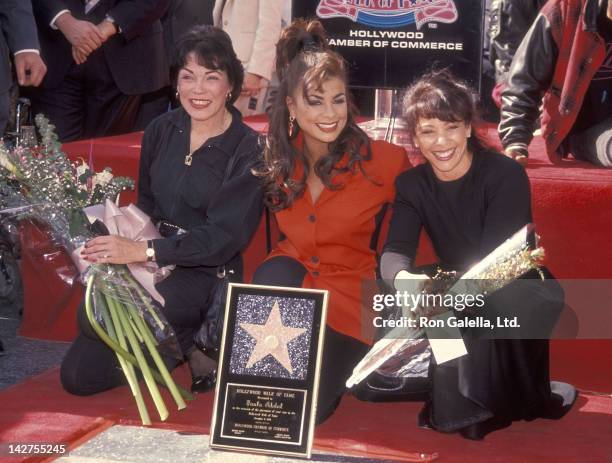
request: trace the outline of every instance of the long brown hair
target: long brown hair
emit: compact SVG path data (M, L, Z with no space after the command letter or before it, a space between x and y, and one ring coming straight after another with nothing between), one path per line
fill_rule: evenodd
M264 167L258 173L264 180L264 203L274 212L290 207L295 199L301 197L305 191L306 181L312 167L327 189L342 189L342 184L334 180L334 175L358 169L365 175L361 162L371 159L371 149L367 135L355 123L355 109L347 94L348 113L347 124L336 140L329 144L329 152L311 166L303 151L295 147L293 141L299 132L299 126L289 135L289 112L286 102L287 96L299 95L305 98L309 91L320 90L323 83L331 78L339 78L347 84L348 78L346 66L343 58L329 48L325 31L319 21L298 19L283 31L277 45L276 58L276 66L280 84L278 93L270 114L270 123L264 155ZM302 165L303 171L302 177L296 180L291 178L298 163ZM336 165L348 153L348 163L341 168Z

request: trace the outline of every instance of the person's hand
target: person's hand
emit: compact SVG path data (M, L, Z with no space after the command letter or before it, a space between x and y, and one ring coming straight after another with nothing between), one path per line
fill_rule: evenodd
M40 85L47 71L47 67L41 58L39 54L32 52L23 52L15 55L14 57L15 69L19 86L32 86L36 87Z
M511 150L507 150L503 153L509 158L513 159L521 165L521 166L526 167L528 162L528 157L526 156L522 153L518 151Z
M414 294L421 292L423 288L426 281L430 279L427 275L423 274L417 274L411 273L405 270L401 270L396 276L394 282L394 286L397 291L405 291Z
M246 72L245 74L241 92L241 96L245 96L258 97L260 90L264 87L268 85L268 80L258 75Z
M402 302L404 294L409 299L411 294L415 299L418 294L422 292L426 282L431 279L427 275L411 273L405 270L401 270L396 276L394 280L394 286L396 291L402 293ZM402 305L404 314L407 315L408 311L415 311L417 307L411 304L406 306Z
M86 243L82 251L82 257L86 260L93 263L127 264L131 263L144 262L148 259L146 257L147 241L136 241L116 235L108 235L94 238Z
M72 56L76 64L82 64L87 60L88 54L87 54L79 48L75 48L73 45L72 50Z
M97 26L101 36L104 38L103 41L107 40L118 32L116 25L112 22L105 19L100 23Z
M90 22L75 19L70 13L65 13L58 17L55 23L58 28L72 45L83 53L88 55L101 46L106 39L102 34L96 25Z

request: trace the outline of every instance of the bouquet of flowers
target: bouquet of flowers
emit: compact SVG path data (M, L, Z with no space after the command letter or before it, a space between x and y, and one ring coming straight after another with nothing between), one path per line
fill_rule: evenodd
M191 394L176 385L169 373L158 350L162 348L165 354L179 357L180 353L174 332L151 296L134 277L126 265L97 264L89 265L79 259L80 249L91 238L108 232L106 226L98 220L91 224L86 208L106 202L107 210L119 210L111 201L116 201L120 192L133 187L133 180L126 177L114 177L109 167L96 174L84 161L73 165L62 151L53 127L41 114L35 120L41 136L41 144L31 147L19 147L9 150L0 145L0 212L45 225L50 237L70 254L81 272L82 282L87 285L85 304L88 319L96 332L115 352L134 396L143 424L151 422L136 375L136 368L140 369L162 421L170 415L158 389L158 383L168 388L179 410L185 408L185 399L192 399ZM151 360L147 360L146 350Z
M529 237L534 231L534 225L527 224L459 278L453 277L451 272L439 272L427 283L423 292L440 293L444 295L467 294L490 294L502 288L534 268L543 276L539 269L544 257L544 251L542 247L530 248ZM390 376L401 377L406 373L413 373L417 372L416 376L421 376L426 373L429 361L428 346L425 329L418 325L415 326L402 326L394 328L378 341L373 346L366 356L357 364L345 385L349 388L358 384L374 371ZM418 306L403 314L415 318L421 316L431 318L448 313L448 309ZM442 341L455 341L452 339L442 339Z

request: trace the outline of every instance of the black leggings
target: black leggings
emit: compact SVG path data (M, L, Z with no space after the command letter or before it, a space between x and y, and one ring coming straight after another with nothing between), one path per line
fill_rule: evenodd
M318 400L316 418L317 424L324 421L333 414L346 390L345 383L350 376L355 366L370 349L367 345L351 337L342 334L327 326L325 333L325 340L320 375ZM269 259L258 267L252 283L258 284L293 287L301 287L307 271L297 260L284 256L280 256Z
M80 307L77 313L77 319L79 334L67 352L62 362L60 376L63 387L67 392L77 395L86 396L107 390L127 383L120 367L115 354L98 336L91 327L85 313L84 307ZM187 353L193 345L193 336L200 326L208 304L209 295L216 281L216 277L200 271L178 267L165 279L155 286L166 301L162 311L173 328L182 352ZM173 369L183 361L179 359L161 355L169 369Z

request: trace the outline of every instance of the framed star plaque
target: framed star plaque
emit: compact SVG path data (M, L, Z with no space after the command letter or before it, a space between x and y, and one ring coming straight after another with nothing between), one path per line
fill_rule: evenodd
M324 337L328 292L322 290L238 284L229 284L211 429L210 447L260 453L310 457L314 430L318 387Z

